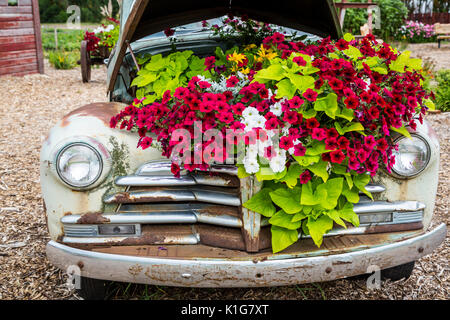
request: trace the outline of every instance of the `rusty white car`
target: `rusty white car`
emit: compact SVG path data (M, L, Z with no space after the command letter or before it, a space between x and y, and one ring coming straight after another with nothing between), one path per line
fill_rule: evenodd
M232 10L256 19L307 33L310 37L341 36L335 10L331 0L297 1L279 0L276 6L262 6L257 0L173 1L123 0L120 38L108 61L108 82L109 102L90 104L70 112L52 128L41 150L41 186L51 239L47 246L47 256L51 263L63 270L78 270L81 280L80 294L87 298L104 297L106 282L113 281L192 287L238 287L277 286L324 281L365 274L379 267L383 276L395 279L410 276L416 260L430 253L442 243L446 235L446 226L442 224L429 231L438 184L439 144L434 131L426 122L411 133L413 138L400 138L396 164L392 174L379 173L367 188L375 196L375 202L363 196L355 208L360 220L360 226L346 229L336 228L327 234L321 248L317 248L308 236L278 254L272 254L268 221L241 206L255 191L251 179L238 179L236 167L224 165L212 167L213 175L202 173L184 174L177 180L170 172L170 162L162 157L158 150L150 148L144 151L137 148L138 133L111 129L109 125L110 118L132 101L135 93L130 85L136 74L136 57L143 53L164 53L170 51L171 44L161 31L171 27L177 27L177 48L203 53L214 50L219 41L198 28L199 21L223 16Z

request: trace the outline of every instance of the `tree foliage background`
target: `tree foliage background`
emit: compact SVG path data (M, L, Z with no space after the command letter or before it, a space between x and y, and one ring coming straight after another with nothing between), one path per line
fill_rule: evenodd
M88 22L97 23L102 21L103 17L101 14L101 7L108 4L108 0L39 0L39 5L41 22L46 23L65 23L71 14L67 14L66 10L71 5L79 5L81 12L81 22ZM114 16L118 14L119 8L117 1L112 1L113 7L113 14Z

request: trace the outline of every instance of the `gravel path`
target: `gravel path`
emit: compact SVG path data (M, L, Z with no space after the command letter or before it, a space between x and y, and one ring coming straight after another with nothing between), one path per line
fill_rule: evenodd
M437 43L429 43L409 44L406 49L412 51L412 56L420 58L424 60L428 58L432 60L435 66L435 70L444 69L450 69L450 43L448 42L441 43L441 48L438 48Z
M0 200L0 299L78 299L77 295L67 289L65 275L49 264L45 256L45 244L49 239L40 195L39 174L39 154L41 145L51 126L72 109L91 102L106 101L105 83L106 75L105 68L94 69L91 83L83 85L79 68L62 72L53 69L46 64L46 75L32 75L21 78L7 77L0 78L0 92L4 93L0 106L0 110L3 115L0 119ZM406 281L384 281L379 290L370 291L366 288L365 280L340 280L325 283L273 288L241 289L193 289L132 285L114 284L110 289L112 298L123 299L340 299L449 299L450 279L450 242L448 236L445 243L433 254L422 259L417 263L412 276ZM436 210L432 226L444 222L449 226L449 195L450 113L427 116L432 123L441 141L441 159L440 180Z

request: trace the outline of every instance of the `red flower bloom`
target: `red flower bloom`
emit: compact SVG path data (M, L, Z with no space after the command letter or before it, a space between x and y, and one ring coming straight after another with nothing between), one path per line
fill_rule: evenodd
M294 111L287 111L284 113L283 120L284 121L290 123L288 124L294 125L298 120L298 113Z
M303 57L299 56L294 58L293 57L293 62L300 66L306 66L307 62L305 61Z
M356 109L359 105L359 101L357 97L353 96L352 97L348 97L344 102L345 103L347 108L350 109Z
M299 177L300 181L301 184L305 184L309 182L311 179L311 175L309 170L305 170Z
M117 124L118 120L117 122L117 118L118 117L114 116L110 119L110 128L116 128Z
M309 88L303 93L303 95L308 101L312 102L316 101L318 93L315 91Z
M348 49L349 45L349 44L346 40L342 39L339 39L336 43L335 45L338 50L342 51Z
M144 150L151 146L152 142L153 141L151 137L144 137L139 141L138 146L139 146Z
M180 167L177 163L173 162L172 161L171 167L171 171L174 176L178 178L180 177Z
M239 83L239 79L235 76L231 76L230 78L226 80L226 86L229 87L234 87Z
M338 150L330 152L330 156L332 164L333 163L338 163L338 164L342 163L345 158L345 156L342 151Z
M350 143L348 139L344 137L340 137L337 141L338 145L341 150L346 150L349 146Z
M289 100L289 107L293 109L298 108L304 103L304 100L297 96L294 96L293 98Z
M306 152L306 148L300 143L294 146L294 156L304 156Z
M174 35L175 31L174 29L168 28L164 30L164 35L165 33L166 37L170 37L170 36Z
M234 113L238 115L242 115L243 110L244 111L246 107L241 103L238 103L232 106L232 108Z
M317 128L321 125L320 124L317 120L316 118L311 118L306 120L306 126L308 129L312 129Z
M280 148L285 149L283 150L288 150L294 146L291 138L286 136L282 137L281 136L280 143Z
M318 128L313 128L311 137L316 140L322 141L323 140L326 138L326 131L324 129Z
M204 70L209 70L213 68L216 60L217 59L213 56L208 56L210 57L206 57L205 60L204 65L205 63L206 69Z

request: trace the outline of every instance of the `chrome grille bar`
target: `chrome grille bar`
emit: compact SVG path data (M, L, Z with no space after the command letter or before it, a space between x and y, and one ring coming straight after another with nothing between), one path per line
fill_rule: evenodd
M240 206L241 202L239 196L236 194L221 192L217 192L212 190L196 188L188 189L155 188L143 191L131 191L118 193L105 197L104 202L108 204L121 203L142 203L165 202L185 202L189 201L196 202L203 202L233 206Z
M102 215L109 220L113 224L180 224L178 223L187 224L203 223L229 227L233 227L238 228L242 227L242 222L240 218L229 215L216 215L198 211L194 209L195 210L180 212L181 211L172 212L132 213L126 213L107 215ZM61 221L64 225L65 231L71 231L79 235L80 231L85 232L84 229L89 230L97 226L90 226L76 225L77 221L80 219L81 215L71 215L62 217Z

